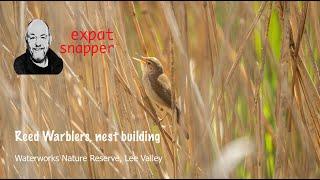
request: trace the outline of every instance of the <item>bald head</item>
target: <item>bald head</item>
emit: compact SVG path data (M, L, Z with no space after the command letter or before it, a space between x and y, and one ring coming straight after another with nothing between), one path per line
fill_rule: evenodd
M48 50L51 43L51 36L49 30L49 28L45 22L39 19L36 19L32 21L28 24L25 40L26 38L27 47L34 61L38 63L43 61L46 57L46 54Z
M43 21L39 19L34 19L36 20L32 20L29 24L27 28L27 35L31 33L40 33L38 34L42 33L49 34L49 29L46 23Z

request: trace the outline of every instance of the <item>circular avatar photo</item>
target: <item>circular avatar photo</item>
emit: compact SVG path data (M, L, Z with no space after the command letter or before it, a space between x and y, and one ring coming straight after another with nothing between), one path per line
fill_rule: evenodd
M52 37L50 33L49 26L43 21L39 19L34 19L29 23L26 31L25 38L27 48L25 53L15 59L14 65L14 69L17 74L58 74L62 71L63 67L63 62L61 58L52 50L49 47L52 41Z

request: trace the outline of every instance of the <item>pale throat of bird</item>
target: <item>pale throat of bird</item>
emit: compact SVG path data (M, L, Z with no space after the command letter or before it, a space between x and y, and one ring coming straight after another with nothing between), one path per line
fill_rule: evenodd
M141 68L143 73L146 74L148 74L153 71L148 67L149 66L145 64L141 64Z

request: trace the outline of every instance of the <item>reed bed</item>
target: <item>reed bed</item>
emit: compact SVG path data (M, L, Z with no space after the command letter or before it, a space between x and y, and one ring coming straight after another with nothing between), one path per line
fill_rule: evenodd
M319 70L320 36L320 3L315 2L114 2L0 2L0 55L1 59L0 70L0 178L216 178L220 177L239 178L319 178L320 142L320 74ZM27 24L36 17L46 21L53 36L51 48L63 58L64 68L61 74L55 76L43 75L18 76L13 69L14 59L26 51L24 37ZM170 115L160 122L160 113L150 102L141 83L142 72L139 64L130 58L142 56L155 56L162 62L165 72L171 80L173 97L180 107L183 124L189 132L191 138L187 141ZM93 138L95 133L145 131L161 134L161 143L147 142L16 142L14 138L14 130L22 130L30 133L42 130L54 130L59 132L72 131L80 133L89 133ZM69 36L73 30L104 30L108 28L114 31L114 50L109 54L98 54L94 56L83 56L79 54L59 54L60 44L74 43ZM160 163L139 161L131 163L107 162L84 162L80 163L60 162L15 162L14 154L39 155L91 155L127 155L154 154L162 156L164 160Z

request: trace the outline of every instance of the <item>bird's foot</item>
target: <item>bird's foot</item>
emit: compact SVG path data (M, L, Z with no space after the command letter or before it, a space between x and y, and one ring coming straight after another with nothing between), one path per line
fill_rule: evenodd
M160 110L161 111L165 110L160 106L157 104L156 105Z
M165 119L168 114L167 112L163 118L160 118L159 116L159 121L160 123Z

